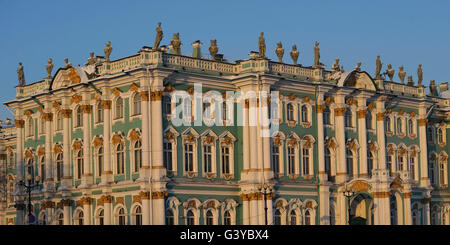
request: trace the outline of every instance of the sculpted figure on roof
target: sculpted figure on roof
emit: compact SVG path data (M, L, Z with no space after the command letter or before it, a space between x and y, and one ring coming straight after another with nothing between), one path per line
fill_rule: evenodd
M402 84L404 84L404 80L406 75L406 71L405 73L404 68L405 67L401 66L400 65L398 75L400 79Z
M210 40L211 44L209 48L210 53L212 61L213 60L217 59L216 58L216 54L217 56L218 50L217 41L215 40Z
M282 44L280 41L278 44L277 42L277 47L275 51L276 54L278 58L280 63L284 62L282 61L284 54L284 50L282 46Z
M421 86L421 84L423 80L423 75L422 66L420 63L417 70L418 80L418 86Z
M25 86L25 79L24 75L23 66L21 62L19 62L19 68L17 69L18 77L18 86Z
M106 44L106 46L104 50L106 61L110 61L110 55L112 51L111 43L109 40Z
M50 58L48 61L48 65L47 63L46 68L48 75L47 79L48 78L51 78L52 77L51 74L52 71L54 66L52 63L52 59Z
M161 22L158 22L158 26L156 28L156 38L155 40L154 49L157 50L161 41L163 37L163 32L161 26Z
M380 57L380 55L378 55L376 61L376 68L375 79L381 79L381 75L382 63Z
M297 51L297 49L296 45L293 45L290 54L293 61L294 65L297 65L297 61L299 56L299 51Z
M173 51L173 53L180 55L181 55L181 42L179 38L179 33L174 33L173 36L173 40L171 42L172 47Z
M314 50L315 57L314 62L314 67L319 67L321 65L320 62L320 55L319 42L316 41L315 43Z
M262 31L259 38L259 57L264 58L265 56L266 47L265 42L264 34Z
M339 63L340 59L338 58L336 58L335 61L335 63L333 63L332 68L333 71L339 71Z

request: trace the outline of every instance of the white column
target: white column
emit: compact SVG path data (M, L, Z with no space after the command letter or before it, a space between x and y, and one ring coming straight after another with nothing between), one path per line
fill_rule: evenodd
M88 197L83 199L83 215L84 213L83 225L91 225L91 209L92 199Z
M344 115L346 110L344 100L344 95L338 93L335 98L336 104L335 113L335 130L337 145L337 164L336 183L344 183L347 179L346 155L345 127L344 119Z
M17 136L16 141L17 139L17 147L16 151L17 155L16 159L17 163L17 178L21 178L24 179L23 173L24 169L23 154L23 140L24 120L17 119L16 118L15 123L17 130ZM19 196L17 201L16 202L17 207L16 222L17 225L23 225L25 224L24 219L25 211L25 207L23 198ZM20 115L22 111L19 109L16 110L16 115ZM20 192L22 188L19 186L17 186L18 192Z
M268 104L267 98L262 96L261 98L262 100L262 106L261 110L262 116L262 120L260 129L260 134L262 138L263 166L265 180L273 179L274 173L271 168L271 161L270 156L271 158L270 137L270 127L268 115L268 111L270 108Z
M165 225L165 200L166 192L152 192L153 210L152 215L153 221L152 225Z
M358 123L358 139L360 147L359 150L359 157L360 157L359 161L360 165L359 167L360 171L359 176L365 178L369 177L368 176L367 153L367 133L366 116L367 112L366 105L366 99L362 97L358 97L358 109L357 113ZM376 166L371 166L374 167Z
M327 185L320 184L319 187L319 200L320 204L319 206L320 224L323 225L330 225L330 200L329 202L330 197L329 190L329 186Z
M265 225L265 201L263 199L263 193L257 193L258 197L257 203L258 205L258 224L261 225Z
M373 192L374 200L374 225L390 225L390 209L389 192L375 192L374 194Z
M51 123L53 120L53 114L51 113L45 113L44 117L45 119L46 134L45 137L45 166L46 186L49 186L54 179L53 176L53 168L52 163L53 165L52 156L52 127Z
M378 154L378 164L377 169L380 169L385 170L386 168L386 159L385 128L384 122L385 114L385 101L383 100L379 100L376 102L377 118L377 132Z
M104 169L102 175L101 181L102 185L109 183L113 181L113 177L111 157L111 142L110 144L111 138L111 108L112 102L109 100L102 100L102 104L104 109L103 135L104 162Z
M267 225L273 225L273 206L272 195L268 193L266 201L267 209Z
M427 121L428 121L425 117L425 112L426 112L424 108L420 108L419 111L420 116L419 123L419 133L420 153L419 151L420 157L420 186L425 188L430 187L430 182L428 174L428 159L427 140L426 129Z
M139 170L141 179L146 179L149 177L150 165L150 146L149 142L150 138L148 137L149 133L149 125L150 127L149 118L149 95L148 91L143 91L139 93L141 97L142 117L142 148L143 152L142 157L142 168Z
M412 193L410 192L408 193L404 193L404 211L405 217L404 222L405 220L405 225L412 225L412 221L411 204L411 197Z
M62 109L63 119L63 175L64 175L63 179L62 188L65 189L70 188L72 185L71 167L70 163L71 155L71 147L70 141L72 129L70 126L70 120L72 115L72 111L69 109L64 109L63 111Z
M108 195L109 196L106 196L104 203L104 225L113 225L112 220L112 196Z
M145 225L150 225L150 216L151 218L150 211L150 193L148 192L144 192L146 193L141 193L143 210L142 217L142 224ZM176 213L175 215L177 215Z
M72 200L66 199L64 200L63 201L63 217L64 219L63 224L66 225L72 225L71 220L71 206Z
M323 114L323 110L326 106L321 104L319 105L318 103L317 108L317 128L318 154L319 176L319 182L322 183L326 182L328 180L328 176L325 167L325 156L324 135Z
M256 101L251 102L253 101L250 100L249 107L249 132L250 154L250 178L255 178L256 176L257 171L258 167L258 152L257 145L258 147L257 140L257 120Z
M250 144L249 139L249 125L248 127L249 118L248 111L249 111L248 107L249 105L247 99L244 103L244 107L243 109L244 117L243 115L244 120L243 125L243 141L242 145L243 149L243 165L244 163L243 169L241 175L241 179L243 180L247 178L249 169L250 169L250 165L249 152L250 152L249 148Z
M257 193L251 193L249 194L250 202L249 200L250 206L250 225L258 225L259 222L258 217L258 208L257 197Z
M242 224L244 225L248 225L250 224L249 217L249 200L248 195L244 194L241 194L241 197L243 201L242 206Z
M423 201L424 205L423 203L423 225L429 225L431 224L430 217L430 204L431 198L424 198Z
M347 196L346 198L343 194L343 192L338 192L336 203L335 211L336 217L335 216L336 224L343 225L347 225L348 223L348 203Z
M91 142L90 138L91 132L90 120L91 112L91 105L87 104L83 105L82 104L83 116L83 159L84 165L83 163L84 172L82 178L82 185L86 187L92 184L93 180L92 177L93 177L91 165L90 151L91 147ZM88 94L83 94L84 100L88 102L88 97L87 99Z

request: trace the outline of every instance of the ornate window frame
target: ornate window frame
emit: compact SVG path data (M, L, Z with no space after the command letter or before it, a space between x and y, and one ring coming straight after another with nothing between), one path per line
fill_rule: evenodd
M285 170L284 157L284 153L285 145L284 147L285 141L285 136L283 132L279 131L273 134L271 142L271 166L272 170L274 170L273 163L273 152L272 148L274 147L278 148L278 174L274 172L275 177L280 177L284 175L284 174L289 172Z
M408 153L408 169L410 173L410 179L416 182L419 180L419 157L420 149L418 146L414 145L410 147ZM412 164L411 160L415 161L414 162L414 164ZM411 170L413 169L414 171Z
M170 143L171 145L171 151L172 169L168 170L166 166L167 174L169 176L176 176L177 174L177 160L178 156L177 151L177 145L179 134L171 125L164 130L163 147L163 151L164 155L162 156L165 156L166 152L167 152L164 147L164 144ZM163 158L163 162L165 161Z
M300 170L302 166L301 166L299 157L300 155L300 143L301 141L297 134L293 132L291 132L291 134L287 137L285 146L286 158L285 167L286 171L286 175L291 179L295 179L299 177L300 175ZM289 166L289 147L292 147L294 150L294 173L291 173Z
M173 211L172 212L174 221L174 225L178 225L179 223L179 207L181 203L177 198L172 196L173 197L169 197L166 202L166 207L167 207L165 211L167 215L167 210ZM166 224L167 226L167 223Z
M218 138L216 134L211 130L207 130L201 134L200 138L201 142L202 156L201 160L202 166L202 177L208 178L209 179L216 178L217 176L217 161L216 163L217 155L217 147L216 142ZM210 147L211 151L209 154L210 154L211 160L211 171L209 172L206 171L206 167L205 156L206 156L205 147Z
M114 207L113 215L114 225L120 225L120 216L122 216L120 213L119 213L122 208L124 210L123 217L125 217L125 225L129 224L128 223L128 215L129 217L128 211L125 205L124 205L120 203Z
M305 135L301 140L300 148L301 156L301 175L306 179L312 179L314 175L314 146L315 140L313 136L311 135ZM304 151L308 151L308 164L303 161L305 160ZM307 164L308 168L308 173L304 172L306 164Z
M442 151L439 156L438 167L438 182L440 187L443 188L447 188L448 186L448 154L444 151Z
M221 215L222 221L221 219L222 225L225 225L225 213L228 212L229 212L231 220L231 225L236 225L236 208L239 204L233 199L227 199L220 205L221 211Z
M219 170L220 168L220 177L228 180L234 178L235 173L234 169L235 147L235 142L237 139L228 131L223 132L219 137L219 153L220 159L219 161L220 165ZM229 149L229 173L224 173L223 162L223 154L222 147L228 147Z
M129 97L130 119L136 118L140 118L142 115L142 109L143 111L142 102L143 102L142 98L139 94L138 92L133 92ZM139 109L139 111L136 110ZM138 101L137 103L135 102Z
M182 133L183 157L182 156L183 162L183 176L187 176L191 178L198 176L198 139L200 135L192 128L188 128ZM188 144L192 144L192 161L193 159L192 166L192 171L186 171L187 167L186 158L186 145Z
M103 105L101 100L100 100L94 104L94 125L102 125L104 123L105 117L104 115L105 113L104 105ZM100 115L101 113L101 121L100 118L99 113Z
M116 95L112 101L112 120L114 123L117 122L125 122L125 100L126 98L120 95ZM118 107L120 107L119 100L121 100L121 108ZM119 116L119 111L122 114L120 115Z
M35 122L33 117L31 116L29 116L26 120L26 125L25 131L26 139L31 139L35 137Z

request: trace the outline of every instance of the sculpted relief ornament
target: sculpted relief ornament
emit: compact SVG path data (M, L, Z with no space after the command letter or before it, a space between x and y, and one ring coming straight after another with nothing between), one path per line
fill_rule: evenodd
M275 52L278 58L280 63L284 62L282 61L284 54L284 49L282 48L282 44L280 41L278 44L277 42L277 47L275 51Z
M19 68L17 69L18 77L18 86L25 86L25 79L24 75L23 66L21 62L19 62Z
M293 45L290 54L293 61L294 65L297 65L297 61L299 56L299 51L297 51L297 49L296 45Z
M156 38L155 40L154 49L157 50L161 41L163 37L163 32L161 26L161 22L158 22L158 26L156 28Z

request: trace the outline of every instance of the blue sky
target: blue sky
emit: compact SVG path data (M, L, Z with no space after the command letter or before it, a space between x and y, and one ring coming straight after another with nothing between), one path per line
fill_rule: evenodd
M45 66L49 57L53 59L55 65L54 72L64 64L64 58L68 57L72 64L85 64L91 50L102 56L106 41L111 41L113 48L111 60L134 54L143 46L153 46L157 21L161 21L164 33L162 44L168 44L172 38L173 33L179 32L183 47L183 54L192 55L192 41L201 40L204 45L202 49L204 55L208 54L209 40L217 39L220 50L229 60L246 59L250 50L257 50L259 32L264 31L267 48L266 55L276 61L275 49L276 43L281 41L285 49L285 61L291 62L288 53L292 45L296 44L300 53L299 64L312 65L314 40L320 41L321 60L329 69L335 58L339 57L346 71L355 66L357 61L363 61L362 69L374 74L376 55L381 55L384 70L390 62L397 71L400 65L404 65L406 72L417 80L416 72L418 64L423 64L425 85L433 78L437 83L450 81L448 73L450 66L450 1L441 0L427 1L368 1L362 0L330 1L271 1L267 0L251 1L133 1L93 0L65 1L22 1L0 0L0 64L1 80L0 103L15 99L16 71L19 61L23 62L27 84L43 79L46 75ZM0 119L12 116L2 104L0 108Z

